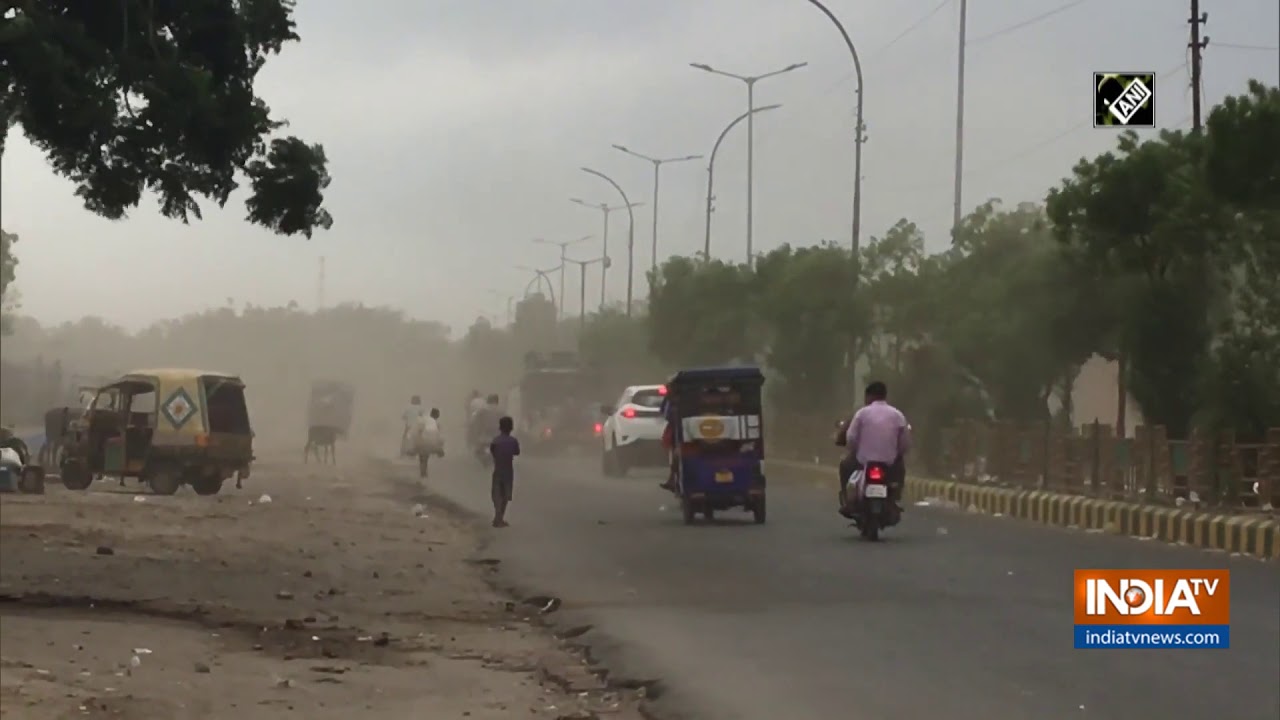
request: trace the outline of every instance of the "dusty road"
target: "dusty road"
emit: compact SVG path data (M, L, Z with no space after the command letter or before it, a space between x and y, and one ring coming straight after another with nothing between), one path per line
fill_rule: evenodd
M52 484L46 496L4 496L0 501L0 710L5 719L118 718L129 720L303 718L575 718L612 717L634 720L643 690L603 683L600 670L568 641L554 638L542 624L538 599L515 603L489 587L496 562L475 556L481 538L471 525L427 503L423 517L412 511L422 499L408 468L366 461L336 468L267 462L258 466L246 489L201 499L188 490L167 499L102 481L87 493L72 493Z
M769 525L748 525L745 514L726 513L718 526L685 527L671 498L655 488L657 477L603 478L597 460L565 461L521 459L511 523L490 548L508 575L532 590L551 587L565 599L559 622L594 624L591 638L612 667L633 676L663 678L659 709L699 720L847 717L853 720L1022 720L1132 720L1136 718L1275 720L1280 713L1280 572L1274 564L1123 538L1070 531L948 510L915 507L882 545L862 544L832 510L832 492L807 483L771 484ZM1084 568L1226 567L1232 570L1232 647L1228 650L1074 650L1072 646L1072 570ZM462 468L442 476L435 487L468 508L487 511L487 488L477 468Z

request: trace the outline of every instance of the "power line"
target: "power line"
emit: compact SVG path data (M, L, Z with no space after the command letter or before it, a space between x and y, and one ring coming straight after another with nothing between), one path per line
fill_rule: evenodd
M1270 46L1246 44L1226 43L1214 41L1211 47L1218 48L1225 48L1238 50L1255 51L1264 51L1273 52L1280 50L1280 46Z
M966 40L967 46L983 43L1034 25L1091 0L1073 0L1065 4L1023 21L997 30L973 40ZM872 53L869 57L869 61L878 57L902 39L922 26L927 21L952 2L950 0L944 0L925 15L913 23L887 44ZM854 76L855 72L848 72L819 95L825 96L846 85Z
M900 41L919 28L927 21L952 2L952 0L944 0L930 11L915 21L886 44L871 53L867 58L868 63L879 57ZM839 89L845 87L850 80L855 79L856 71L849 71L821 92L820 96L826 96Z
M1044 13L987 34L970 41L966 44L972 45L983 43L1028 27L1089 1L1090 0L1073 0Z
M918 29L926 22L945 7L950 4L953 0L943 0L930 11L910 25L891 40L885 45L873 52L869 59L876 57L882 54L908 35Z
M1079 130L1091 125L1091 121L1085 120L1072 126L1051 137L1047 138L1012 155L993 165L977 170L978 173L989 172L1022 159L1070 135ZM1189 63L1185 61L1177 65L1158 73L1157 77L1162 76L1167 76L1186 69Z
M1032 155L1049 146L1081 130L1091 126L1091 120L1086 119L1062 130L1053 135L1021 149L997 161L965 172L965 176L982 175L1001 169ZM1189 60L1185 60L1179 64L1156 74L1158 79L1162 76L1167 76L1186 70L1189 64ZM939 187L936 181L931 182L896 188L896 191L910 190Z

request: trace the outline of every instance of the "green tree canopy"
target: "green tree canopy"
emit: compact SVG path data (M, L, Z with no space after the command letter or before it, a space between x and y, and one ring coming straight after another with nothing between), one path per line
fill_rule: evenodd
M785 245L759 259L756 312L761 325L759 339L768 367L780 376L771 387L771 395L780 407L790 410L803 409L816 413L842 412L848 405L853 371L851 349L861 325L854 293L856 268L847 249L830 245L795 249Z
M5 85L0 103L5 129L15 122L48 159L55 171L76 183L76 193L91 212L116 220L138 205L144 190L158 194L163 215L184 221L201 215L198 196L223 205L240 184L239 176L247 177L252 191L247 201L247 219L280 234L312 236L313 231L330 227L333 219L321 204L329 180L323 148L292 137L270 137L283 126L253 89L258 73L285 43L297 40L291 0L191 0L186 2L41 0L11 3L0 36L5 52Z
M1079 162L1069 178L1048 194L1048 209L1058 239L1087 258L1095 271L1126 285L1119 295L1125 299L1114 333L1126 383L1148 421L1166 425L1172 434L1186 434L1202 400L1197 381L1206 368L1221 283L1211 259L1231 242L1229 216L1210 193L1203 170L1204 139L1201 135L1166 131L1159 138L1142 142L1131 132L1121 136L1117 151Z
M12 312L16 307L16 291L11 286L15 279L18 260L13 251L13 245L19 240L17 235L0 230L0 334L5 335L10 334L12 327Z
M651 276L648 321L649 348L662 363L674 366L713 365L752 357L756 349L751 342L752 314L751 294L752 280L747 267L714 260L710 262L676 256L661 265Z

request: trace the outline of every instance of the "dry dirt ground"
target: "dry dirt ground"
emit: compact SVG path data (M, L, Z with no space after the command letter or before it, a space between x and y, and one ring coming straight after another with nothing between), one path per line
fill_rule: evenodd
M168 498L102 480L86 493L68 492L54 481L45 496L5 495L0 501L0 717L37 720L72 718L176 719L343 718L526 718L640 718L644 689L614 684L571 639L554 637L539 621L542 610L556 607L543 598L511 599L492 588L498 567L478 554L485 531L423 498L407 467L368 459L335 467L283 462L260 462L241 492L229 485L216 497L198 497L188 489Z

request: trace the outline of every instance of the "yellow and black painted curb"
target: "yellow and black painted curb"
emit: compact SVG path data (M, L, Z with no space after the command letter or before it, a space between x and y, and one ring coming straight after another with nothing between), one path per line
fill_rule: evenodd
M967 509L1050 525L1098 530L1133 537L1154 538L1166 542L1247 555L1262 559L1280 559L1280 523L1271 517L1255 515L1231 515L1106 500L1052 492L983 486L944 480L908 478L905 495L907 500L940 500ZM818 487L830 486L834 495L835 477L827 466L773 461L774 467L831 475Z

